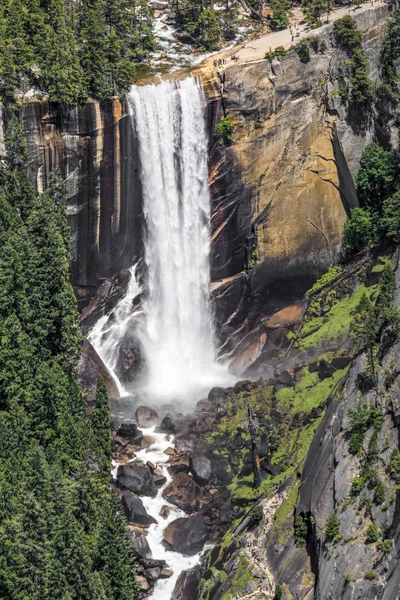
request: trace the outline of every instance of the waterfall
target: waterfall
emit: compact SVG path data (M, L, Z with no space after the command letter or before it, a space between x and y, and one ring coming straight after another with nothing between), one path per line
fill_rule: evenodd
M150 398L183 398L215 385L226 372L215 361L212 320L209 299L210 270L209 263L209 238L210 200L208 186L208 160L204 94L201 83L190 77L181 82L164 82L158 85L133 86L128 96L130 112L139 147L143 203L146 227L144 244L145 248L144 258L146 268L145 295L143 300L144 324L139 333L145 356L148 373L146 390Z

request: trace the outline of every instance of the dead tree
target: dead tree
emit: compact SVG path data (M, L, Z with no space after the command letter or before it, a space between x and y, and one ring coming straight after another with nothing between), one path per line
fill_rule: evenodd
M253 467L254 481L254 487L256 488L260 487L261 483L260 461L259 450L259 446L257 442L257 425L255 421L253 412L249 404L248 407L248 412L249 430L251 442L251 447Z

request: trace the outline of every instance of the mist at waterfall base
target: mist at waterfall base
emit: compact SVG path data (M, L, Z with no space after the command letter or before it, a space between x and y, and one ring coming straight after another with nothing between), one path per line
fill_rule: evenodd
M210 280L209 249L210 200L208 186L208 168L207 135L205 123L205 101L201 84L191 77L179 83L164 82L156 86L133 87L128 97L132 122L139 149L145 228L143 264L132 266L127 291L111 313L101 318L90 333L89 339L116 381L122 402L116 412L120 411L125 398L126 404L115 420L133 420L136 406L142 402L157 409L160 413L173 410L192 413L195 401L205 396L214 385L226 386L233 383L227 367L217 363L209 296ZM175 573L171 578L157 581L152 596L154 600L170 600L179 573L197 564L200 555L189 557L167 550L163 545L163 532L170 521L186 515L162 497L163 489L171 480L166 464L169 458L164 449L174 445L174 440L152 430L142 430L156 440L149 448L139 451L135 459L144 462L150 461L163 469L167 482L154 498L142 498L146 511L158 521L149 527L147 537L153 558L164 559ZM137 338L143 351L146 375L129 385L119 379L120 346L129 334ZM164 504L170 507L170 516L164 520L159 513Z

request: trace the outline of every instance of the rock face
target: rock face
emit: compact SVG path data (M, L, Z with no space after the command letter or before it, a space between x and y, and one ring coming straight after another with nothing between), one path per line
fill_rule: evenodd
M158 491L153 478L151 470L147 465L140 463L130 463L118 466L117 477L117 482L119 486L140 495L155 497Z
M362 151L375 133L374 120L366 128L348 120L344 106L337 100L338 70L347 57L334 44L330 26L317 34L328 44L324 54L311 52L311 60L305 65L294 50L281 59L227 65L223 77L223 106L235 124L234 143L226 148L216 145L212 148L210 178L213 202L212 231L212 279L224 281L215 283L213 292L221 341L231 340L222 348L228 354L242 340L248 354L247 362L236 365L235 372L244 372L263 350L266 339L260 344L261 331L245 340L261 315L269 316L272 312L296 301L334 261L341 243L343 227L351 208L357 206L358 202L352 176L357 171ZM380 45L384 34L388 8L380 6L354 16L360 29L365 33L363 41L368 59L368 73L373 82L377 80ZM214 122L223 114L215 98L215 87L208 81L209 96L213 99ZM247 269L249 276L239 274Z
M171 522L165 530L163 535L164 543L167 548L181 553L185 555L193 555L199 552L207 539L207 528L200 516L194 516L187 518L180 518Z
M179 472L174 478L172 482L167 486L163 492L163 497L173 504L179 507L180 509L189 514L195 512L198 508L201 495L201 489L197 484L190 476L183 472Z
M130 491L128 490L123 490L120 496L121 502L128 520L132 523L135 523L143 525L149 525L155 522L155 519L149 515L144 507L143 503L140 498Z

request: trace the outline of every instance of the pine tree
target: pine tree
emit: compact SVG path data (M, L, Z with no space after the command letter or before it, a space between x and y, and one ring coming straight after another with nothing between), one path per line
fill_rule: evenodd
M111 77L111 69L108 56L108 35L105 14L104 0L83 0L80 15L80 49L81 64L85 79L86 95L98 99L102 99L110 97L113 92Z
M64 0L50 0L49 26L45 32L45 42L44 46L45 60L43 67L43 76L45 87L49 94L50 100L63 106L67 106L80 101L84 98L83 91L83 74L80 66L75 32L70 23L66 10Z
M111 461L111 442L110 419L109 399L105 382L101 375L98 380L92 417L91 422L91 448L95 457L98 461L101 472L105 477L109 476Z

